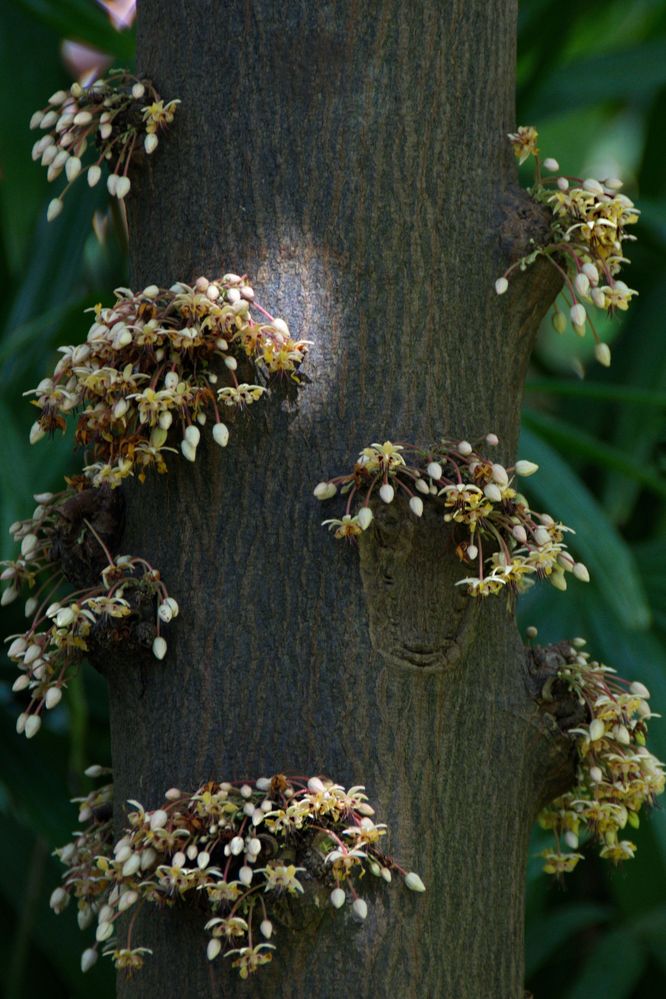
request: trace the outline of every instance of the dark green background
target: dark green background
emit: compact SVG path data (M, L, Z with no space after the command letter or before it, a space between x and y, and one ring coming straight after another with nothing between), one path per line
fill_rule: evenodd
M605 371L591 360L591 338L558 337L546 322L531 364L525 402L521 456L537 461L542 469L529 483L533 502L579 530L570 547L589 567L594 581L582 592L580 584L563 595L543 585L520 600L521 624L537 624L542 640L585 635L593 655L651 687L655 710L666 712L666 573L664 414L666 403L666 5L665 0L523 0L520 16L518 122L539 127L543 154L557 157L564 171L584 176L621 175L643 213L626 282L641 293L628 314L601 326L613 349L613 367ZM101 245L90 227L94 210L106 211L104 192L80 182L66 201L62 217L47 227L44 214L51 192L43 169L30 161L29 116L57 89L71 83L59 52L63 37L91 43L131 65L134 36L115 32L93 0L5 0L0 9L0 284L0 446L1 558L14 554L5 526L32 511L32 493L59 486L64 472L75 468L68 439L30 448L26 440L34 410L21 395L52 369L57 345L82 341L88 326L82 309L110 297L113 288L127 279L123 238L113 217ZM16 670L3 658L0 667L0 907L0 960L8 999L39 995L104 999L113 995L113 977L108 961L81 977L78 958L88 936L79 933L72 910L55 919L47 900L60 875L50 851L67 840L77 817L67 798L87 790L79 775L89 762L109 762L105 686L91 668L80 674L37 738L29 743L14 732L19 700L10 692ZM666 989L666 813L656 809L634 837L639 845L638 859L617 870L590 858L560 885L541 873L539 860L531 859L527 877L527 985L541 999L619 999L663 997ZM2 612L1 634L25 629L17 604ZM652 725L652 750L666 760L666 720ZM535 831L533 853L541 849L542 837ZM583 382L576 372L582 363L588 374Z

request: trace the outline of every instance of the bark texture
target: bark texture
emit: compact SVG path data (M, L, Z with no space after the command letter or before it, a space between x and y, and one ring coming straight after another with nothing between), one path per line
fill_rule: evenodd
M492 284L510 260L524 251L544 220L515 186L515 167L506 134L513 126L516 0L378 0L369 4L350 0L139 1L138 70L153 78L164 97L183 100L174 127L133 185L129 213L133 286L248 272L261 302L314 344L305 366L311 379L294 405L270 399L237 425L226 453L202 441L196 466L174 461L173 471L129 493L125 550L150 557L181 604L165 661L108 663L117 805L130 796L154 808L169 785L193 789L199 781L285 772L326 774L344 784L365 783L379 816L392 829L390 852L421 874L429 890L417 898L397 884L372 896L368 922L359 928L341 912L307 924L300 932L279 926L275 959L244 984L223 961L207 966L201 913L149 913L134 938L155 951L139 975L118 985L121 997L243 996L328 999L342 994L459 999L523 999L523 876L528 834L550 767L552 744L532 697L526 658L512 618L499 598L475 605L452 586L462 573L443 523L429 517L400 531L393 510L383 510L357 550L329 538L319 521L336 512L311 498L316 481L347 469L362 446L384 438L428 442L443 432L475 438L493 429L504 460L512 458L517 438L522 380L535 327L556 290L550 271L534 268L498 300Z

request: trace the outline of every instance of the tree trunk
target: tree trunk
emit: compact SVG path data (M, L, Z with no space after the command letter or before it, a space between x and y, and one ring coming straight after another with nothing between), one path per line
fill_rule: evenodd
M172 471L130 491L124 551L148 556L182 606L164 662L108 664L117 808L130 796L154 808L170 785L192 790L202 781L286 773L325 774L346 785L362 782L391 833L390 852L425 880L428 892L416 897L397 884L370 896L370 916L360 928L342 910L295 930L279 926L275 959L244 984L223 960L207 965L202 913L149 911L135 940L154 949L141 972L118 986L123 999L220 995L331 999L340 995L519 999L523 993L523 883L528 835L552 762L552 746L532 698L525 655L512 617L499 597L477 603L452 585L462 574L445 524L433 516L399 530L396 505L382 509L358 549L333 541L319 523L329 513L311 495L317 480L349 469L361 447L384 438L427 443L444 433L475 439L491 430L500 435L500 459L511 460L517 440L522 382L533 333L556 288L550 270L534 268L498 300L492 283L543 222L518 189L507 132L513 128L516 0L384 0L363 4L349 0L244 0L140 1L138 19L138 67L168 97L183 100L172 130L134 185L129 208L132 287L234 272L250 274L259 301L313 343L297 403L263 402L235 425L227 451L201 444L196 465L174 460Z

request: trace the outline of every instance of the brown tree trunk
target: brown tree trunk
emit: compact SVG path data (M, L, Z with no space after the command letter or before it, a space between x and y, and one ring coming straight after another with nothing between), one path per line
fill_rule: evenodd
M286 772L327 774L343 784L364 783L391 835L390 851L427 882L427 894L414 897L398 883L372 897L368 922L359 928L343 913L328 914L298 932L280 926L274 961L243 984L226 961L207 966L202 914L149 912L136 939L154 950L141 972L118 987L121 997L249 996L330 999L339 995L511 999L522 997L524 868L529 830L547 779L551 748L530 693L524 652L512 617L498 597L475 603L452 586L462 573L444 525L433 516L399 531L393 507L384 509L358 550L330 539L320 522L328 513L311 496L316 481L349 468L359 449L378 439L430 442L443 432L473 438L492 430L501 437L501 458L512 459L517 438L523 375L535 327L556 290L549 271L533 270L498 300L492 283L542 222L518 190L507 132L513 128L516 0L373 0L249 0L140 1L137 64L166 97L183 100L173 129L134 186L129 208L133 286L248 272L261 302L289 322L292 333L314 341L305 366L310 379L294 405L272 400L250 411L225 452L202 443L196 466L175 461L171 472L131 491L124 549L151 558L182 605L164 662L112 664L109 669L114 767L119 809L128 796L154 808L169 785L193 789L201 781Z

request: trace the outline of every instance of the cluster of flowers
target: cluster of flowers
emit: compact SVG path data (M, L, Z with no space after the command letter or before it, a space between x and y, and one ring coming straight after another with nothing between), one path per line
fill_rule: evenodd
M651 717L660 717L651 712L648 702L650 693L641 682L631 683L616 676L614 670L591 659L584 649L585 639L574 639L567 662L547 684L542 695L546 701L552 698L555 684L561 684L584 705L589 719L587 724L570 729L568 734L574 742L577 756L576 784L571 790L551 803L539 816L540 826L555 833L556 849L543 851L544 869L548 874L561 874L573 870L582 856L577 851L581 835L595 840L601 845L600 856L616 863L633 858L636 848L632 841L618 838L626 826L638 828L640 807L654 802L655 797L663 792L665 783L664 766L646 747L647 723Z
M384 503L391 503L400 492L408 500L409 508L416 517L422 517L425 499L443 513L443 520L465 534L457 544L456 553L464 565L476 565L478 574L459 581L473 597L522 590L531 582L530 576L546 577L557 589L566 589L566 571L583 581L590 579L586 567L572 558L564 543L564 533L571 530L548 515L532 512L525 498L514 488L514 474L527 477L537 471L538 465L523 460L508 468L478 453L470 442L443 439L427 450L411 444L375 443L361 451L352 472L318 484L314 491L315 497L323 501L335 496L338 490L347 495L346 511L342 518L323 521L340 538L354 538L367 529L374 518L370 502L375 491ZM484 442L491 447L498 444L497 435L487 434ZM361 505L353 512L354 500L361 500Z
M125 288L116 289L116 303L110 308L94 307L95 319L83 344L59 348L63 355L52 376L43 380L33 392L42 417L32 426L30 437L32 444L57 428L65 429L67 415L82 407L76 426L76 441L91 452L92 461L83 471L93 486L117 486L136 471L142 482L149 467L166 472L165 452L176 450L166 446L169 429L174 422L181 428L180 450L187 460L195 462L201 427L211 418L213 440L223 448L228 444L229 430L221 418L221 411L232 415L259 400L270 387L287 378L298 385L298 371L309 345L307 341L292 339L284 319L275 318L254 301L254 292L243 276L228 273L213 282L201 276L192 287L180 282L167 289L152 285L137 293Z
M367 903L356 890L367 871L390 883L393 871L404 877L407 888L420 893L426 889L418 874L405 871L379 848L387 826L373 822L373 811L361 786L346 789L320 777L288 777L280 774L250 782L206 782L192 794L173 788L166 792L164 806L148 812L134 800L121 838L114 842L110 816L111 784L80 800L79 822L86 826L70 843L55 852L68 869L62 883L52 894L51 906L57 913L64 909L72 896L77 899L79 927L86 929L96 918L95 945L82 953L83 972L95 963L101 943L117 967L132 971L141 968L147 948L134 946L132 938L137 913L145 902L169 907L188 897L204 903L210 917L203 928L209 935L206 954L211 962L221 954L231 958L243 979L271 960L276 917L285 901L308 892L323 892L335 910L349 903L354 917L361 922L367 915ZM117 919L133 908L122 947L115 937ZM95 778L109 772L94 766L85 773Z
M165 103L149 80L139 79L122 70L110 72L108 79L99 79L86 88L75 82L68 91L60 90L53 94L45 108L34 113L30 122L31 129L41 128L45 133L33 146L32 158L48 168L48 181L53 181L64 171L67 183L61 194L50 202L47 213L48 221L57 217L63 209L63 198L75 180L85 171L91 188L98 183L102 175L102 165L106 160L110 171L107 178L107 188L111 195L121 200L128 194L131 184L128 172L133 158L139 153L151 154L158 145L158 131L172 122L179 100L173 100ZM90 145L94 150L88 165L82 164Z
M59 557L60 533L67 504L75 494L72 488L57 494L38 494L35 498L38 504L31 519L14 523L10 529L13 539L20 543L20 557L14 561L4 561L0 578L10 583L0 598L3 606L19 598L22 590L32 591L25 604L26 616L33 620L25 634L9 636L8 657L18 666L20 673L12 688L14 692L27 690L31 696L29 706L18 717L17 731L31 739L40 730L43 712L58 706L73 670L77 669L95 641L100 641L110 630L135 621L139 611L156 608L152 650L157 659L165 658L167 646L160 627L178 615L178 603L169 594L157 571L143 559L124 555L113 558L92 525L86 521L85 530L90 532L106 562L95 583L60 595L67 580Z
M627 233L627 227L638 220L639 211L628 197L619 193L623 183L615 177L601 181L593 178L584 179L560 175L558 162L550 157L541 162L537 145L538 133L533 127L524 126L509 136L520 164L533 155L535 162L535 178L531 193L536 200L547 205L552 212L551 240L514 264L495 282L498 295L506 292L510 275L515 269L523 270L542 255L558 270L564 281L563 296L574 331L583 337L588 321L595 341L595 356L602 365L609 366L611 359L609 346L601 341L586 307L590 305L612 314L617 309L626 310L637 292L615 277L627 259L623 254L622 242L636 239ZM563 333L567 324L566 316L555 303L552 321L557 332ZM551 176L542 176L542 166Z

